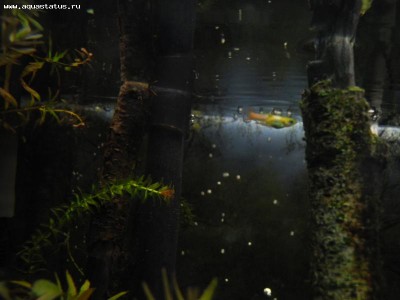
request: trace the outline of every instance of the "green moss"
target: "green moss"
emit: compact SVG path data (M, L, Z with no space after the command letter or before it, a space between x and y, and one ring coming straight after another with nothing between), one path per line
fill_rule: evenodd
M306 156L309 171L310 185L310 196L314 226L313 239L313 278L316 295L318 299L371 299L372 292L369 254L366 250L366 228L363 220L368 214L368 205L363 194L364 187L360 170L360 166L372 152L373 138L369 127L368 104L363 97L363 89L352 87L344 90L332 88L329 81L323 81L316 84L304 94L301 106L307 143Z

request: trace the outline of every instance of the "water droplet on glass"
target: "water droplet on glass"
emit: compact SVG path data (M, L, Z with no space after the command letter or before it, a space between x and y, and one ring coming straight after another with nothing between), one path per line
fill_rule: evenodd
M213 158L213 154L211 153L209 153L209 158Z
M93 156L96 156L98 154L95 152L94 151Z
M271 137L268 137L267 140L269 142L271 142L272 138L271 140Z
M218 30L220 27L219 26L215 26L215 30Z
M276 199L274 199L273 202L274 205L277 205L278 204L278 200Z
M225 217L225 213L223 211L221 214L222 217Z
M229 279L227 278L223 279L226 281L224 282L229 282Z
M181 252L182 257L183 256L185 255L185 251L183 249Z
M224 218L221 218L221 223L224 223Z
M201 191L201 196L205 196L205 192L203 191Z
M231 175L227 172L225 172L221 175L225 178L226 178L230 176Z
M295 232L293 231L291 231L290 234L290 236L294 236Z
M221 181L219 181L218 180L217 185L221 185Z
M249 61L251 60L251 57L246 57L246 60Z
M228 53L228 58L232 58L232 52L230 50Z
M194 225L197 226L198 226L198 222L194 222Z
M263 294L269 297L272 295L272 290L269 288L264 288L263 292L265 293Z
M240 51L240 48L236 47L232 49L235 51Z
M241 176L240 175L236 175L236 179L239 180L241 179Z
M226 40L225 37L221 36L221 41L220 39L221 44L225 44Z
M208 189L207 192L208 194L212 194L212 190L210 189Z
M225 249L223 247L220 251L221 254L225 254Z
M216 148L216 144L212 144L212 148L216 149L214 148Z
M252 246L252 242L250 240L248 243L248 246Z
M242 106L238 106L237 111L240 115L241 114L243 113L243 107Z

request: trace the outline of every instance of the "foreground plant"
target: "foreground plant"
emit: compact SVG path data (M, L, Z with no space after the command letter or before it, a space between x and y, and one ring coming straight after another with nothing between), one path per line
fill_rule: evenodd
M67 270L66 275L67 288L64 291L58 276L55 274L56 282L45 279L40 279L32 283L25 281L20 281L0 282L0 295L3 300L35 300L51 300L55 299L66 300L85 300L90 298L95 289L91 285L89 281L85 280L81 287L78 290L73 279L69 272ZM128 293L125 290L107 299L109 300L116 300Z
M217 279L213 279L211 282L201 295L199 297L199 290L192 288L188 288L187 293L187 297L185 298L177 282L175 276L172 281L173 293L172 293L170 284L166 270L162 268L162 278L164 290L164 300L212 300L215 290L217 286ZM149 287L146 283L142 284L147 300L156 300L155 296L152 293Z
M88 64L92 58L92 54L85 49L76 50L74 55L69 55L67 50L53 53L51 39L45 43L42 32L45 30L37 20L39 16L39 12L35 10L23 10L14 9L4 10L0 18L1 27L0 66L0 126L12 132L29 122L34 114L34 120L41 125L49 114L58 122L64 119L74 123L77 127L84 125L83 120L74 112L55 105L60 102L59 95L59 90L53 91L49 88L46 97L38 92L32 85L38 71L42 71L46 65L50 66L50 73L55 74L59 86L60 84L60 71L70 71L75 68ZM29 94L31 100L24 104L15 94L15 89L23 90ZM39 56L38 52L42 52L45 48L47 53ZM20 0L17 4L25 4L28 2ZM14 85L16 80L20 86ZM44 48L39 51L39 47Z

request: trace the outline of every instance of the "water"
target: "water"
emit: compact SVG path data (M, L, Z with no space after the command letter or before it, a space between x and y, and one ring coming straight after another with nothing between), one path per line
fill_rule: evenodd
M195 284L205 286L214 276L219 278L217 299L309 299L307 231L306 171L304 157L303 133L299 107L302 92L307 84L305 66L311 54L297 51L297 44L301 36L286 35L282 29L282 38L273 38L273 43L252 41L239 36L229 41L229 47L219 46L212 51L202 50L197 52L196 63L194 117L185 160L183 197L192 204L196 224L186 224L180 235L179 253L185 253L178 256L178 278L183 286ZM250 110L256 112L274 112L286 115L288 111L298 122L295 126L281 129L270 128L247 119L247 114ZM269 35L274 29L270 27Z
M196 222L185 226L181 232L179 250L183 255L178 256L178 273L182 285L201 284L205 286L214 276L219 278L217 299L310 299L309 246L307 179L304 136L299 105L302 92L307 87L306 64L314 55L300 50L299 42L307 38L307 33L290 34L284 27L289 17L283 9L278 11L283 20L279 25L272 20L260 30L260 36L273 38L257 38L257 32L245 37L239 33L233 34L228 46L214 45L211 50L198 50L196 58L195 97L193 130L185 160L184 187L183 197L192 204ZM270 128L246 119L249 110L257 112L280 112L284 115L288 113L299 122L293 127L281 129ZM390 126L380 126L377 131L380 136L392 142L398 140L399 128ZM261 10L260 14L271 18L271 11ZM299 18L306 24L306 14L301 10ZM240 32L248 32L248 28L244 25ZM240 23L230 27L240 28ZM230 26L225 26L223 31L228 31ZM244 16L241 9L240 20Z

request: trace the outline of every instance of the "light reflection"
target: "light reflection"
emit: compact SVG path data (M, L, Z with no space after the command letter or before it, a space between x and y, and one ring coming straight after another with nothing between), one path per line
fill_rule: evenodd
M269 297L272 295L272 290L270 288L266 287L265 289L264 287L264 294Z

